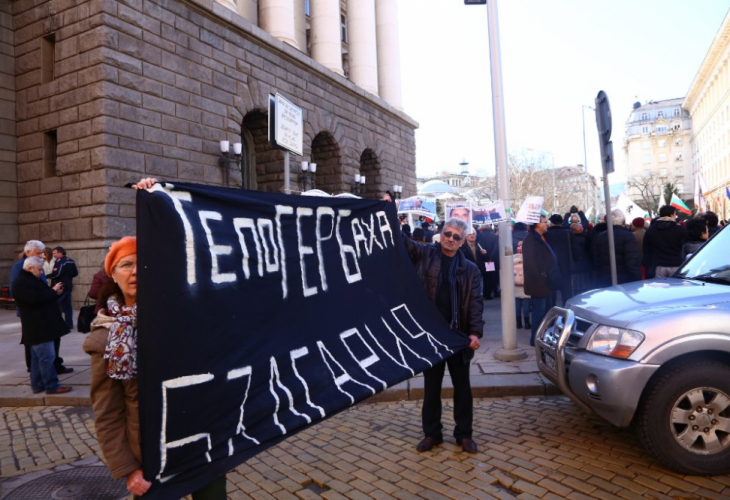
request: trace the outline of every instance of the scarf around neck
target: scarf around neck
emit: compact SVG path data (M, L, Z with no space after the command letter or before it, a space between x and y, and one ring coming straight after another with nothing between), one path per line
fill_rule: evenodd
M109 330L104 358L108 360L107 375L111 378L125 380L136 378L137 372L136 356L137 352L137 304L130 307L120 304L114 297L110 297L107 302L107 310L113 322Z

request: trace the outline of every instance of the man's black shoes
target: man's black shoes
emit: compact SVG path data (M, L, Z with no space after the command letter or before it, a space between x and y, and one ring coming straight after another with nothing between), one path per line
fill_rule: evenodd
M464 452L468 453L473 454L477 453L478 449L476 444L474 440L470 438L464 438L456 443L461 445Z
M431 450L435 446L443 443L443 438L433 438L426 436L417 446L417 452L426 452Z
M58 375L72 373L74 370L74 368L63 366L65 365L60 365L56 367L56 372Z

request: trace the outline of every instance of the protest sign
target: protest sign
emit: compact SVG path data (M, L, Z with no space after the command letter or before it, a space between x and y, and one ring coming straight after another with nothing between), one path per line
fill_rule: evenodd
M394 204L372 200L305 197L186 184L168 184L137 193L138 276L138 359L140 416L144 476L154 484L144 499L179 498L205 485L256 454L307 427L420 372L463 349L470 340L452 330L430 302L404 249Z
M445 220L455 217L464 220L471 227L472 215L472 209L471 202L467 201L450 201L445 204Z
M472 218L474 223L479 224L487 224L496 223L507 219L507 215L505 210L504 203L500 200L487 205L479 206L474 206L472 212Z
M420 215L432 218L436 216L436 208L434 200L421 197L411 197L400 201L398 205L398 213L412 213L415 215Z
M522 204L515 219L518 222L522 222L528 224L534 224L539 222L540 220L544 198L540 196L528 196Z

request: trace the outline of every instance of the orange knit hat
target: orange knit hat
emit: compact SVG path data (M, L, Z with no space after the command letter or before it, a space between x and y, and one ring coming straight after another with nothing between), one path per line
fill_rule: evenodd
M111 245L110 250L106 257L104 265L107 275L111 277L114 268L119 262L123 258L137 253L137 246L136 237L129 237L124 237Z

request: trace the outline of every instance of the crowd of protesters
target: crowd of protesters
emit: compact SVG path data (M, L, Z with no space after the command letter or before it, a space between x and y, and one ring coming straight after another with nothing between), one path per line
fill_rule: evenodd
M676 209L668 205L660 208L658 216L649 222L639 216L628 223L622 210L613 210L607 220L606 214L598 214L596 224L591 224L580 209L574 205L564 216L558 213L541 217L540 222L530 225L519 222L512 225L512 244L514 255L515 312L517 328L530 329L532 346L537 329L548 310L555 305L562 305L574 296L589 290L612 286L608 229L609 221L613 226L615 258L618 284L650 278L671 276L688 257L717 232L721 225L717 215L712 212L700 212L685 221L678 221ZM465 242L460 249L466 259L476 264L482 274L484 300L500 297L499 276L498 233L488 225L468 227ZM408 236L421 243L438 243L442 227L438 225L432 233L430 223L419 219L412 234L402 215L402 226Z

